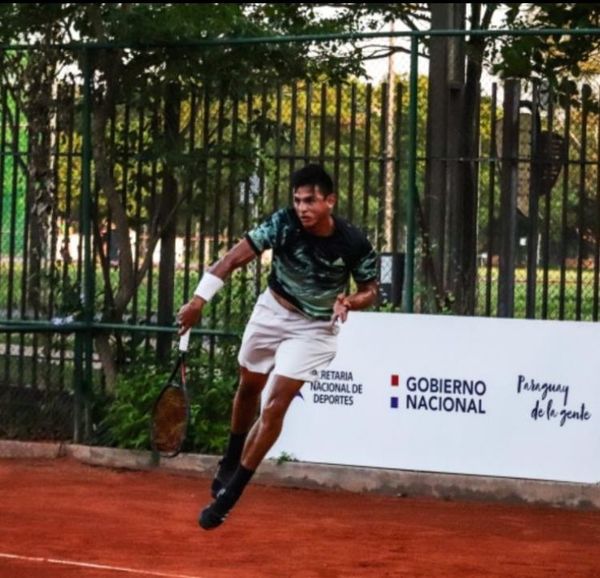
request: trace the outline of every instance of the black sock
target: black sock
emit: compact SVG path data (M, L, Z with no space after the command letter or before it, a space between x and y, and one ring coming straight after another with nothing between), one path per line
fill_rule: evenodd
M251 479L254 474L254 470L246 469L241 463L236 470L233 476L227 485L227 493L228 493L234 496L240 496Z
M227 467L233 468L239 465L246 438L248 434L244 433L240 434L230 433L227 449L224 455L223 462Z
M240 464L234 474L230 481L221 493L217 497L212 507L220 515L226 515L238 500L254 474L254 470L249 470Z

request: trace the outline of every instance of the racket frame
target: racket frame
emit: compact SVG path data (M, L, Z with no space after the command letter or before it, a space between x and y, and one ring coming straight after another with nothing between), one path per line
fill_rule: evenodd
M161 456L161 457L172 458L176 456L180 453L186 439L190 420L190 405L186 382L186 365L185 365L187 350L191 331L188 330L185 334L181 336L179 344L179 353L174 367L166 384L159 393L153 405L150 422L150 440L152 451ZM184 432L177 448L172 451L167 452L163 451L156 447L155 438L155 417L156 410L166 392L172 388L177 388L182 392L185 402L185 407ZM181 370L181 377L178 378L178 374Z

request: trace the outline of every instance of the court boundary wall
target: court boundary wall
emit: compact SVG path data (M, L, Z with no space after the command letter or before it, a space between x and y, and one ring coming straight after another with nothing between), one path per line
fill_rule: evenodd
M343 491L401 497L427 497L446 500L485 501L524 504L588 510L600 510L600 484L587 484L525 479L452 474L307 463L303 462L266 460L260 467L254 479L259 484L308 489ZM163 471L203 477L211 477L216 468L219 457L199 454L183 454L171 459L159 459L151 451L142 451L59 443L0 440L0 459L72 459L94 466L140 470L159 469Z

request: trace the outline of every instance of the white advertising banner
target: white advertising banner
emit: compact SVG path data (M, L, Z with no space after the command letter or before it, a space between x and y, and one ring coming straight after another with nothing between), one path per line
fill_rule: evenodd
M596 483L600 481L600 325L591 323L353 312L340 332L338 354L330 367L305 385L290 407L280 438L268 457L292 456L300 461L438 472Z

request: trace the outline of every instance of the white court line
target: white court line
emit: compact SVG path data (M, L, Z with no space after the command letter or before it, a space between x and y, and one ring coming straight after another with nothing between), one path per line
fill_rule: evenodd
M106 570L117 572L122 572L132 574L136 574L144 576L152 576L162 578L202 578L199 576L195 576L179 574L152 571L106 565L50 558L24 556L7 553L0 553L0 558L43 563L71 566L93 569Z

